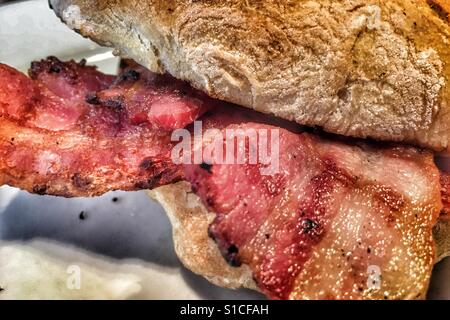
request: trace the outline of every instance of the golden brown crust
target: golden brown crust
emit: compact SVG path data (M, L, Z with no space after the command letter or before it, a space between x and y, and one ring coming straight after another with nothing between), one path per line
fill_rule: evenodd
M117 48L118 53L134 58L154 71L167 71L216 97L307 125L320 126L331 132L347 135L385 140L407 141L439 149L447 148L450 138L450 24L446 16L450 7L447 0L317 0L313 1L245 0L145 0L51 0L54 10L70 27L103 44Z
M189 183L185 182L181 182L176 184L166 186L150 191L149 195L163 206L168 215L173 227L173 235L176 253L184 265L193 272L204 277L214 284L223 287L234 289L242 287L257 290L256 284L254 283L250 269L246 266L238 268L234 268L228 265L222 257L218 248L214 242L208 235L208 227L214 217L213 213L208 212L196 195L192 193Z

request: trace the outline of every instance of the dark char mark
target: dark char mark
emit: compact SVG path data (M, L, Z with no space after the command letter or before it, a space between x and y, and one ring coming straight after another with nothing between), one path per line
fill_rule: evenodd
M200 168L206 171L211 174L212 172L212 165L204 162L200 164Z

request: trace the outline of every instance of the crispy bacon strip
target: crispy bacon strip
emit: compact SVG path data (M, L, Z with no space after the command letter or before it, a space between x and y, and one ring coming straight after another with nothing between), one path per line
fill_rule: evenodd
M85 66L83 61L79 65L74 62L63 63L51 56L48 60L33 63L29 74L38 81L32 81L21 73L5 65L0 65L0 114L18 122L23 126L32 127L54 131L74 129L79 124L81 117L90 110L84 100L85 95L92 90L101 90L107 88L112 82L114 78L100 73L93 68Z
M172 77L168 75L157 75L140 66L132 64L123 69L123 73L117 78L113 86L105 90L90 95L89 99L91 103L100 104L113 108L126 109L130 123L134 125L138 125L144 123L149 123L156 129L162 130L170 132L176 129L184 128L193 122L212 107L221 104L219 101L213 100L203 93L194 89L188 84Z
M160 129L174 129L187 125L211 106L212 100L199 100L200 94L192 89L180 93L185 86L176 80L172 81L166 76L162 78L145 71L129 69L117 78L100 73L95 68L71 61L66 64L52 57L45 60L33 63L30 72L31 79L5 65L0 65L0 184L8 184L34 193L67 196L95 196L111 190L133 190L150 188L180 180L183 172L171 161L170 152L172 145L169 133ZM101 97L111 92L119 92L124 98L122 107L101 101ZM136 114L150 114L144 121L136 121ZM90 100L98 94L99 101ZM146 104L138 104L145 97ZM136 78L130 79L130 74L134 74Z
M41 87L49 90L57 96L64 99L66 103L73 100L73 107L76 107L80 102L84 102L86 95L90 92L96 92L107 89L112 85L116 78L115 76L107 75L97 71L96 67L86 65L86 61L83 60L78 63L73 61L63 62L55 57L49 57L44 60L32 62L29 72L30 79L37 80Z
M278 130L280 134L280 172L266 177L260 173L261 165L233 165L215 164L209 160L207 164L186 166L186 177L203 201L217 216L210 228L210 234L217 242L225 258L233 265L248 264L252 270L255 280L265 294L274 299L355 299L367 298L384 299L414 298L426 289L434 262L434 246L432 230L441 209L439 174L430 153L407 147L381 148L362 143L350 144L306 133L295 134L287 130L254 123L247 123L235 127L243 130L252 129ZM379 287L375 276L373 286L369 281L371 272L381 272L382 280ZM245 147L240 153L248 155L249 141Z

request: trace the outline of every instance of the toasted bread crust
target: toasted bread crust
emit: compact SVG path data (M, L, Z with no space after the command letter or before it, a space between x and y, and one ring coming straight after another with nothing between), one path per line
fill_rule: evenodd
M184 265L193 272L204 277L215 285L232 289L243 288L258 290L256 285L252 278L251 270L246 266L235 268L228 265L221 255L219 250L215 243L208 235L208 227L215 215L207 211L197 196L193 194L189 183L185 182L181 182L176 184L166 186L150 191L149 195L163 206L168 215L173 227L173 235L176 253Z
M55 11L70 27L102 44L117 48L117 53L133 58L154 71L167 72L192 84L212 96L307 125L323 127L327 131L340 134L394 141L405 141L436 149L447 149L450 138L450 23L448 19L449 3L445 0L317 0L313 1L185 0L126 0L49 0Z

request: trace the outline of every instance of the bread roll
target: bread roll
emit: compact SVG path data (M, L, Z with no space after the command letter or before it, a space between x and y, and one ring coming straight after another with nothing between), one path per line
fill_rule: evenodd
M104 45L116 48L118 54L133 58L153 71L167 72L218 98L306 125L320 127L329 132L356 137L408 142L438 150L448 149L450 136L450 38L449 2L445 0L295 0L143 0L50 0L51 5L61 19L78 32Z

